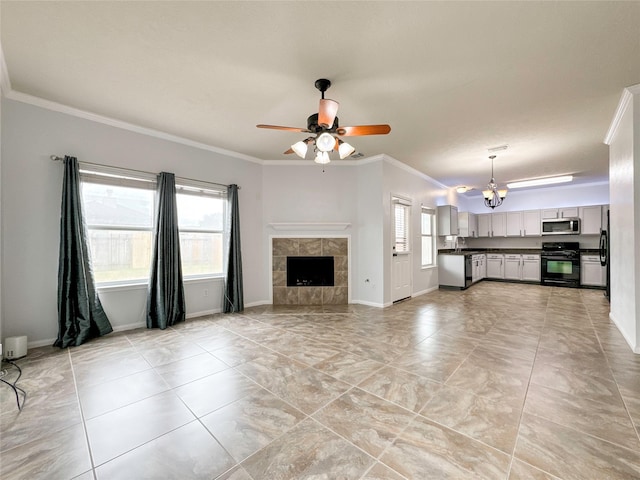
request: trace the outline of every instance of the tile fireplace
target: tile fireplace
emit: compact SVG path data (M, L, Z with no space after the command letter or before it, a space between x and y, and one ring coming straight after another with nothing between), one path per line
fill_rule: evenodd
M335 237L329 238L322 237L312 238L272 238L272 271L273 305L335 305L348 303L348 238ZM300 281L305 285L287 286L287 263L291 264L291 258L302 260L303 256L306 260L312 257L324 258L331 257L333 261L333 286L320 286L310 282ZM309 265L321 265L326 262L313 262Z

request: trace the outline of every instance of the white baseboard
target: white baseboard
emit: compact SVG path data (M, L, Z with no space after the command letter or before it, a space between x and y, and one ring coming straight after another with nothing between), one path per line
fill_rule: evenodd
M637 345L635 341L629 337L624 329L622 328L620 323L616 319L610 311L609 316L610 320L614 323L619 331L622 335L626 342L627 342L633 353L640 354L640 345Z
M188 319L205 316L216 314L222 312L222 309L218 308L219 309L214 309L198 312L194 312L186 314L185 318Z
M419 292L416 292L412 294L412 297L415 297L430 293L439 289L438 285L434 287L432 287Z
M379 308L383 308L388 305L372 302L365 301L361 300L352 300L351 304L357 304L374 307Z
M52 346L57 339L58 338L50 338L52 339L36 340L38 341L28 342L26 347L30 348L34 348L46 346Z
M271 305L272 303L272 301L268 300L263 300L259 301L253 302L246 304L245 303L245 308L253 307L258 306L267 305Z

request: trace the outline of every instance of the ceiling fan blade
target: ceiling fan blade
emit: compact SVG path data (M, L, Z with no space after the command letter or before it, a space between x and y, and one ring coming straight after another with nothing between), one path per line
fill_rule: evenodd
M339 103L333 100L324 98L320 100L318 115L318 124L327 128L332 127L339 107Z
M309 132L309 130L305 128L291 127L281 126L271 125L259 124L255 126L258 128L272 129L289 131L300 132Z
M388 134L391 130L391 126L384 124L379 125L364 125L348 127L339 127L336 132L339 136L354 136L377 135Z
M284 152L282 153L286 154L290 154L295 152L290 148Z

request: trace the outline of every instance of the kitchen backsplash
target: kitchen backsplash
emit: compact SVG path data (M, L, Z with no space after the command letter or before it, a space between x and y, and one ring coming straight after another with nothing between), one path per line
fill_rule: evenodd
M579 242L581 249L597 249L599 246L599 235L557 235L555 236L529 237L470 238L458 239L458 248L541 248L542 242ZM455 237L438 237L438 250L455 248Z

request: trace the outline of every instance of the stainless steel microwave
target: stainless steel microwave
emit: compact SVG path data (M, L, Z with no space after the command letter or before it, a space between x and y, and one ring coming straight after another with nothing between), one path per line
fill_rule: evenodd
M542 235L576 235L580 234L580 218L559 218L555 219L542 219Z

